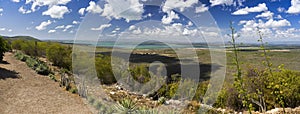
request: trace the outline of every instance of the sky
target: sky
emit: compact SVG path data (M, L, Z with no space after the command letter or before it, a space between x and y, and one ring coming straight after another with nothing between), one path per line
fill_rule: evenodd
M78 37L81 39L88 37L102 37L106 39L116 39L119 37L127 37L124 39L137 38L146 38L147 36L174 37L178 40L184 36L191 39L218 40L222 37L225 41L229 40L226 34L230 33L229 26L231 20L237 32L241 36L239 39L244 42L256 42L258 37L256 32L259 27L267 41L300 41L300 0L163 0L165 1L157 0L0 0L0 35L9 36L14 36L21 35L32 36L44 40L48 39L63 40L69 40Z

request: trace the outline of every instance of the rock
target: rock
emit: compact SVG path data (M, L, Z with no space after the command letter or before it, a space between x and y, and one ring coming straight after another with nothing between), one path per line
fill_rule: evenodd
M116 93L114 92L110 92L111 95L114 95Z

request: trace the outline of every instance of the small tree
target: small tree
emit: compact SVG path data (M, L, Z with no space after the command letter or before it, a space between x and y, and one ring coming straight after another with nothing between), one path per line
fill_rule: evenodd
M10 47L7 41L1 37L0 38L0 63L3 59L4 53L10 50Z

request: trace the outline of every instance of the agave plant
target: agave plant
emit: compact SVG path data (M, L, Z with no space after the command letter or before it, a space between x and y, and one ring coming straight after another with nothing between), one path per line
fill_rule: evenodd
M130 114L134 113L138 110L136 102L135 102L132 100L128 98L125 98L119 102L118 105L115 105L115 111L117 111L119 113L126 114Z

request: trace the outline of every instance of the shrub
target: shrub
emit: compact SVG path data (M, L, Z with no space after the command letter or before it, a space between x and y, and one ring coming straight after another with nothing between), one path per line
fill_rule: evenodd
M22 53L23 52L16 52L15 57L19 60L24 61L22 62L26 62L27 66L34 70L39 74L44 75L49 75L51 72L48 66L43 62L35 58L33 58L27 55Z
M6 40L4 40L1 36L0 39L0 63L3 59L4 53L10 50L10 46Z
M98 79L100 79L101 83L104 84L113 84L117 82L113 74L113 72L111 66L111 60L110 56L107 56L99 55L99 57L96 57L96 63L95 63Z
M61 68L64 68L68 70L71 70L72 63L72 59L71 54L72 51L70 47L68 48L59 44L55 43L55 44L50 45L46 52L47 59L53 63L53 65L57 66Z

